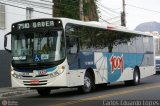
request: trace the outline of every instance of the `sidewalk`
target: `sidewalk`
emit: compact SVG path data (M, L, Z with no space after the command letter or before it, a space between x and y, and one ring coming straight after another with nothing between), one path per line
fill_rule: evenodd
M5 88L0 88L0 100L2 98L6 98L11 96L20 95L26 94L34 91L32 90L31 90L28 88L17 88L7 87L3 87Z
M3 87L1 88L0 89L0 94L3 93L16 91L23 91L28 90L30 89L24 88L17 88L7 87Z

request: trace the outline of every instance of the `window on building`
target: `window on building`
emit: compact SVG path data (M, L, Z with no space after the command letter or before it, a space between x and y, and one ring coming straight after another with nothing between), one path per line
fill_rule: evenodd
M33 15L33 8L27 7L26 10L26 19L32 19Z
M0 3L0 29L4 29L5 27L5 5Z

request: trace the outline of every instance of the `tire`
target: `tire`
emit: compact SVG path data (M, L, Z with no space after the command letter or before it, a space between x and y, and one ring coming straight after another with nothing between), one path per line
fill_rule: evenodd
M136 68L135 68L133 76L132 84L134 85L138 85L140 82L140 73L138 69Z
M138 68L135 68L134 71L133 76L133 80L125 81L125 85L129 86L134 85L138 85L140 82L140 73Z
M47 88L42 88L44 89L37 89L38 94L42 96L46 96L50 95L51 89Z
M156 75L159 75L160 73L160 71L156 71Z
M80 92L87 93L91 92L93 88L93 81L91 76L89 72L86 72L84 78L84 85L79 87L78 89Z

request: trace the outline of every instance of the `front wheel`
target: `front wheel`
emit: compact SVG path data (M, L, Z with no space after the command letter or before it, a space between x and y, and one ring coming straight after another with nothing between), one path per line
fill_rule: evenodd
M42 96L48 96L50 94L51 90L52 89L46 88L42 88L44 89L37 89L38 94Z
M92 92L91 91L93 87L93 82L91 76L89 72L86 72L85 76L84 77L84 85L79 87L79 89L78 87L79 91L83 92L84 93Z

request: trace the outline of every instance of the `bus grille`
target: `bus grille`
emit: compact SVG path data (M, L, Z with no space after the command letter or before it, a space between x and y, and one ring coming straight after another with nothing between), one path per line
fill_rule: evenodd
M34 77L44 77L48 76L48 74L47 74L45 75L38 75ZM34 76L21 76L25 78L26 77L32 77Z
M31 81L33 80L29 80L27 81L23 81L24 85L29 86L33 86L46 85L47 84L47 80L43 80L36 82L32 82L35 80ZM35 81L37 81L36 79Z
M49 78L48 73L47 75L43 75L33 76L22 76L22 79L25 80L30 80L35 79L44 80Z

